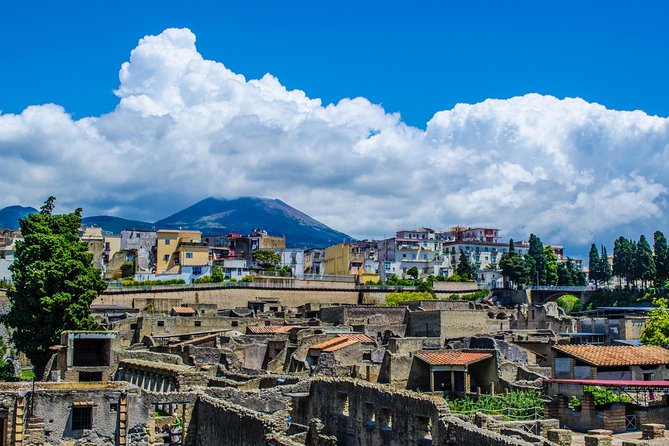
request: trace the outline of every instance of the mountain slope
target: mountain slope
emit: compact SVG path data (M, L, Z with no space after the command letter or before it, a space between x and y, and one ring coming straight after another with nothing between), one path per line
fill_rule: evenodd
M130 220L111 216L93 216L82 218L82 226L92 226L101 227L104 231L108 231L118 235L123 229L147 230L151 230L155 229L154 224L147 222L134 220Z
M321 247L352 240L350 236L333 229L279 200L253 197L245 197L229 200L209 197L183 210L155 223L155 228L186 229L195 229L200 230L205 234L223 234L231 232L247 234L256 228L264 229L271 235L285 235L288 247Z
M0 210L0 228L5 229L19 229L18 219L25 217L30 214L39 212L38 210L31 207L14 206L10 206Z

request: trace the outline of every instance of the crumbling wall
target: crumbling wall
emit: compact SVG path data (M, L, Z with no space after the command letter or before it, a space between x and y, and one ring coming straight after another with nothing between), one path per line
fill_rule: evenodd
M344 446L353 445L385 445L396 446L416 443L421 439L436 438L438 419L450 413L443 399L434 398L407 391L395 391L389 388L375 385L356 380L320 378L313 381L311 385L309 411L308 419L317 418L324 422L324 434L337 436L338 445Z
M197 446L266 446L266 435L278 434L283 436L285 423L280 417L271 416L240 406L232 404L223 400L204 395L199 398L196 407L198 424L197 435Z

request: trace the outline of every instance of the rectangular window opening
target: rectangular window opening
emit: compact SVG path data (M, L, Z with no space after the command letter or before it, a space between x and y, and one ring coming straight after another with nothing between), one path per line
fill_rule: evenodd
M339 393L338 396L339 407L341 415L348 416L349 416L349 401L348 394L344 393Z
M72 430L87 430L92 428L92 407L72 407Z

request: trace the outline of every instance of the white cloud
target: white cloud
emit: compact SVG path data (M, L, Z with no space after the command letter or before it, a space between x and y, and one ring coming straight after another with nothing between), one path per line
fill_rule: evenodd
M666 217L667 170L669 161L669 120L640 113L615 111L578 99L533 95L461 105L435 114L424 130L405 125L397 114L386 113L382 107L363 98L344 99L328 106L298 90L289 91L272 75L250 81L217 62L203 59L195 47L195 36L187 29L169 29L157 36L143 37L119 72L118 107L104 116L73 120L61 107L51 104L29 107L20 114L0 114L0 162L9 167L0 178L0 206L19 203L37 205L49 194L57 195L60 204L71 208L83 206L87 214L110 212L129 218L157 219L209 195L226 196L253 195L277 197L330 225L355 236L384 236L404 226L425 225L442 228L452 224L494 224L510 235L525 235L532 231L553 242L586 243L598 234L623 228L657 228Z

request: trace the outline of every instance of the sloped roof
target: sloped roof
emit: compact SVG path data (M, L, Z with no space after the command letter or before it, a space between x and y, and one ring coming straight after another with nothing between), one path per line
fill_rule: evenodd
M454 365L458 365L463 366L468 365L487 359L492 358L493 354L489 352L470 352L454 350L449 351L420 351L415 354L416 357L433 366Z
M557 345L552 348L559 352L575 358L583 362L596 366L619 366L642 365L658 365L669 364L669 350L663 348L658 346L606 346L584 345Z
M172 312L176 313L177 315L188 316L194 315L197 313L196 312L193 308L189 307L175 306L176 307L172 307Z
M293 328L300 327L295 325L259 325L250 325L246 327L247 329L247 333L252 334L270 334L285 333L289 332Z
M311 346L310 349L319 350L326 352L332 352L351 345L359 343L366 344L374 344L373 339L366 335L357 333L353 333L351 334L338 334L333 338Z

